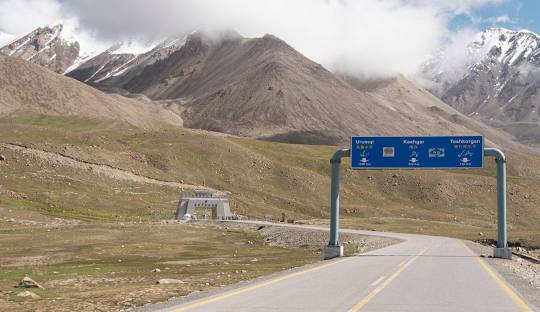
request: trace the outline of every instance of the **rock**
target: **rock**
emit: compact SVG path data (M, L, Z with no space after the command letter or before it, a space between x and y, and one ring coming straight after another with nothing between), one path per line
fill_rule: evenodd
M19 283L16 287L21 288L39 288L44 289L44 287L39 284L29 277L25 276Z
M0 290L0 297L3 296L9 295L13 293L13 291L8 291Z
M157 273L155 272L160 272L162 271L158 268L156 268L151 271L152 272Z
M18 297L25 297L34 299L38 299L42 298L38 295L30 291L24 291L17 294Z
M3 155L0 155L0 161L5 161L6 159L7 158Z
M483 232L479 232L478 234L479 236L483 236L484 235Z
M160 279L155 283L160 284L183 284L184 282L180 280L176 279L170 279L166 278L164 279Z

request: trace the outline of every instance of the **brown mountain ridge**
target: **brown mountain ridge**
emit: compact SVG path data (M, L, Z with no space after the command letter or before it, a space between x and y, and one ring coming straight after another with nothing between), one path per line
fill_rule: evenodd
M184 45L170 55L147 66L136 75L126 73L99 82L98 87L144 94L153 100L182 99L185 103L183 117L185 126L245 136L296 143L336 144L345 142L351 134L402 135L440 135L480 133L485 135L492 141L504 146L520 149L510 136L465 116L403 77L380 79L380 83L372 83L349 77L338 77L320 65L310 60L283 41L271 35L258 38L244 38L232 32L218 38L196 33L187 37Z
M152 60L127 62L111 73L99 69L99 80L91 79L93 66L82 65L67 75L113 94L108 95L66 78L11 58L2 57L4 87L1 91L4 95L1 111L8 112L20 109L29 109L42 113L93 116L122 120L147 128L156 122L165 122L192 128L216 131L230 134L285 142L336 145L346 143L350 135L429 135L484 134L492 144L519 150L527 149L515 142L513 137L462 114L403 77L368 81L336 75L309 59L275 36L268 35L258 38L245 38L233 32L218 36L211 36L198 32L158 47L143 56ZM164 108L163 101L169 106Z
M45 68L17 58L0 55L0 115L7 115L19 111L28 111L47 115L78 116L123 121L141 128L158 128L165 124L182 125L182 120L173 110L165 109L162 105L149 101L136 100L117 95L107 94L73 79L55 73Z

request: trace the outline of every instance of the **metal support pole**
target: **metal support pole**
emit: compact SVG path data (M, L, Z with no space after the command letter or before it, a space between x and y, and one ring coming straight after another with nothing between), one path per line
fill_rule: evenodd
M496 148L484 148L484 156L493 156L497 164L497 217L498 233L497 246L494 250L494 257L499 258L511 259L512 251L508 248L507 237L507 230L506 187L506 158L503 152Z
M346 157L350 157L350 149L343 149L336 152L330 160L331 166L331 194L330 198L331 210L330 233L330 240L328 245L325 249L325 259L331 259L337 257L343 256L343 247L339 241L339 202L340 198L339 194L340 176L340 170L341 158Z

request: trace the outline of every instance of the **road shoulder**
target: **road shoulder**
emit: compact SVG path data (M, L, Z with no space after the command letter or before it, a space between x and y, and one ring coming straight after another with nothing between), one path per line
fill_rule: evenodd
M512 260L492 258L492 249L493 248L469 241L463 241L475 254L482 256L484 260L502 276L507 283L523 296L531 308L535 309L535 311L540 311L540 265L521 258L515 255Z

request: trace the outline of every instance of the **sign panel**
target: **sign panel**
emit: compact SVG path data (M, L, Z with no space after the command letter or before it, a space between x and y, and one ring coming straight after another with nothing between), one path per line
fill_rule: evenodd
M483 168L483 156L484 140L482 136L451 136L409 137L372 137L352 136L351 141L351 153L352 169L447 169L451 168L458 169L474 169Z

